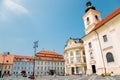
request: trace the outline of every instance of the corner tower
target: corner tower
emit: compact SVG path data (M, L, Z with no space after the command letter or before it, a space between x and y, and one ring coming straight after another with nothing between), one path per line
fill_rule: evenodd
M96 9L93 5L92 7L92 4L89 0L86 4L87 8L86 7L85 13L83 17L83 19L85 27L85 33L87 34L92 31L92 30L99 21L101 21L101 13L98 11Z

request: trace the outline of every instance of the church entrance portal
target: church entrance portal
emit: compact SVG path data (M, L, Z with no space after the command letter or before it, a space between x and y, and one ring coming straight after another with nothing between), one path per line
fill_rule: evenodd
M96 66L94 65L92 65L92 72L95 73L96 73Z

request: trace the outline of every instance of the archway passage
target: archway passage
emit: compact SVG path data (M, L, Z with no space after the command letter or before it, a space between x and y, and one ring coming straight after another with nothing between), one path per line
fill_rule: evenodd
M52 75L56 74L55 73L55 70L49 70L49 74Z
M94 65L92 65L92 72L95 73L96 73L96 66Z

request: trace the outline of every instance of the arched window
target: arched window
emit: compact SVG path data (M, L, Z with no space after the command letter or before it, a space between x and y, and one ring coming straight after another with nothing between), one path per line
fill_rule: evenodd
M98 16L96 14L95 16L96 20L99 20Z
M87 17L87 22L89 22L89 17Z
M112 53L110 52L109 51L106 55L107 62L114 62L114 58Z
M90 23L89 17L87 17L87 25L91 24Z

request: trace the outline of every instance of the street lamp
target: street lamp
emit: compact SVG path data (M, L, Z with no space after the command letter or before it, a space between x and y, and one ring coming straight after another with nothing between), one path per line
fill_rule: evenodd
M36 50L38 47L38 41L35 41L34 44L33 49L34 47L34 53L33 66L33 78L35 76L35 58ZM33 80L34 80L35 79L33 79Z

